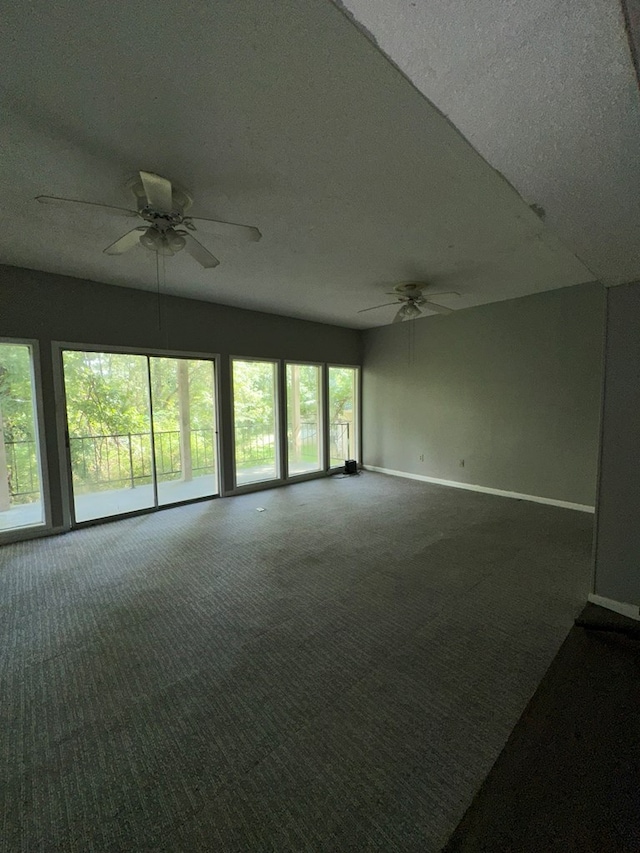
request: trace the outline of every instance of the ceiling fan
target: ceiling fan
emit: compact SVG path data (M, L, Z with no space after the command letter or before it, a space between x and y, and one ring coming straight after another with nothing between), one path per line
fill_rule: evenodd
M388 295L396 296L395 301L357 311L360 313L400 303L400 307L392 322L397 323L405 320L414 319L422 314L422 308L442 314L450 314L455 310L434 302L421 292L429 285L425 282L406 282L396 285ZM460 295L459 293L453 291L449 292L441 292L433 295L439 296Z
M259 241L262 235L257 228L228 222L194 217L185 215L194 200L188 192L174 185L167 179L153 173L141 171L126 186L133 194L136 201L136 209L132 210L79 200L44 196L35 198L39 203L83 209L87 212L99 210L110 214L134 218L139 217L146 223L132 229L103 250L108 255L120 255L140 244L146 248L164 256L172 256L184 248L203 268L214 268L221 262L189 232L203 231L217 237L239 239L245 241Z

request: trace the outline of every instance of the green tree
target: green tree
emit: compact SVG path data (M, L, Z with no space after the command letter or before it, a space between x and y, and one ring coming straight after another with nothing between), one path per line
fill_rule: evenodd
M9 509L8 504L32 502L40 499L40 490L37 447L35 430L30 347L28 345L2 343L0 347L0 422L3 442L0 451L0 509Z
M356 372L355 368L345 367L329 367L329 418L331 423L353 421L353 408L355 401L355 384Z

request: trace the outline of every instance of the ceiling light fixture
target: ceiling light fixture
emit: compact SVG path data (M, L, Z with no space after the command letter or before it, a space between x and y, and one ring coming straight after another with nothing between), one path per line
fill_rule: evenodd
M152 251L159 251L162 244L162 238L158 231L152 227L148 227L141 235L139 239L140 243L146 248Z
M407 319L416 317L421 315L421 311L419 307L413 302L408 302L400 308L400 313L403 319Z
M146 248L156 252L164 256L172 256L177 252L185 248L186 241L183 235L172 228L167 229L163 232L153 226L146 229L141 235L139 239L140 243Z

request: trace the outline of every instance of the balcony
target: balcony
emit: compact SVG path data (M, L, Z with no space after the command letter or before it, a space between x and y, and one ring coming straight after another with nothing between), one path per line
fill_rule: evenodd
M158 498L159 506L218 494L215 445L215 431L211 429L190 430L191 465L187 475L182 471L180 433L176 430L140 433L70 436L69 445L72 465L75 513L78 522L154 507L152 454L155 450ZM42 524L44 520L35 443L31 441L5 442L10 501L8 506L0 509L0 531ZM276 451L275 437L254 426L236 428L236 483L240 485L274 478ZM289 477L320 469L318 458L318 423L302 422L295 443L290 430L289 441L293 448L289 461ZM350 456L350 422L330 423L330 457L332 465L337 465Z

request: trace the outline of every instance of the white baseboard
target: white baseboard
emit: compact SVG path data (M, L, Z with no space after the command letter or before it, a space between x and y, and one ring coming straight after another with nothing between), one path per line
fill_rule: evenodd
M49 528L42 526L36 526L34 525L2 531L0 534L0 546L8 544L40 538L59 535L70 531L68 527L53 527Z
M586 505L544 497L519 493L483 486L442 479L369 465L364 465L364 469L390 475L456 488L539 503L591 513L595 511L594 506Z
M610 599L596 594L588 594L588 600L589 602L600 606L635 620L640 621L640 608L636 605L629 604Z

